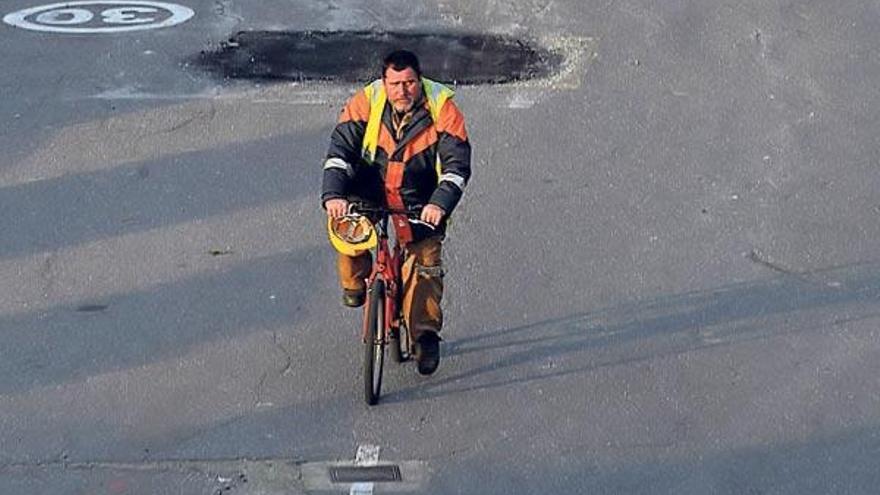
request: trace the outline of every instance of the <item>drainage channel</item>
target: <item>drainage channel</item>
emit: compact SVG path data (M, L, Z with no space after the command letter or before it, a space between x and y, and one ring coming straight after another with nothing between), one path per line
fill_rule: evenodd
M399 482L403 479L399 465L377 465L375 466L332 466L328 469L331 482L336 483L352 483L375 482Z
M437 80L464 85L509 83L553 76L563 66L565 57L558 51L543 47L532 41L498 35L430 33L323 32L319 31L244 31L238 33L215 49L201 52L193 63L221 79L299 81L366 82L379 76L382 57L393 50L406 49L416 53L426 74Z

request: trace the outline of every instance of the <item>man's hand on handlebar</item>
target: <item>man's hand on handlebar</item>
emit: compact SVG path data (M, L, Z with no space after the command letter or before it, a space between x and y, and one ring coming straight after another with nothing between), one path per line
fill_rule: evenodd
M325 206L328 216L335 219L346 215L348 211L349 202L345 199L339 198L334 199L330 199L325 202Z
M421 220L434 226L438 226L446 212L438 206L431 204L429 204L424 206L421 212L420 219Z

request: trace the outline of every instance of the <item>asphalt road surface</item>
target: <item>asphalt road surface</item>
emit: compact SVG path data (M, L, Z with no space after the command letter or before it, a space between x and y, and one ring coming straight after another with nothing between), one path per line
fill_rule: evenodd
M319 493L868 494L880 486L880 167L880 7L875 1L413 0L362 2L334 0L256 2L179 0L175 11L135 2L63 5L7 16L51 1L6 0L0 32L0 339L0 494L248 494ZM289 73L277 79L212 69L204 61L241 43L221 43L240 33L389 32L482 36L557 56L526 82L459 84L456 100L465 113L474 151L474 173L446 244L447 290L442 363L434 377L419 377L411 365L388 368L382 403L368 408L362 399L359 312L342 308L318 199L323 155L337 112L360 83L330 74L324 81ZM401 481L330 480L338 467L372 466L399 470ZM318 47L302 49L331 72L364 60Z

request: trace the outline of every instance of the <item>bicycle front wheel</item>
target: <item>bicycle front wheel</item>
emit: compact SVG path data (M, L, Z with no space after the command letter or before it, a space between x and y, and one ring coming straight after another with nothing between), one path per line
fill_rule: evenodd
M385 307L385 284L381 278L377 278L370 289L366 309L366 330L364 362L365 401L370 405L375 405L378 401L381 389L384 360Z

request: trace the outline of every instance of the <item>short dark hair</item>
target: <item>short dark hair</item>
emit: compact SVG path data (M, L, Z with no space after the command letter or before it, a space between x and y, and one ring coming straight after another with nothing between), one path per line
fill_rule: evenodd
M385 77L387 69L390 67L397 71L401 71L411 67L419 78L422 75L418 58L413 52L405 50L397 50L390 53L384 58L381 73L383 79Z

